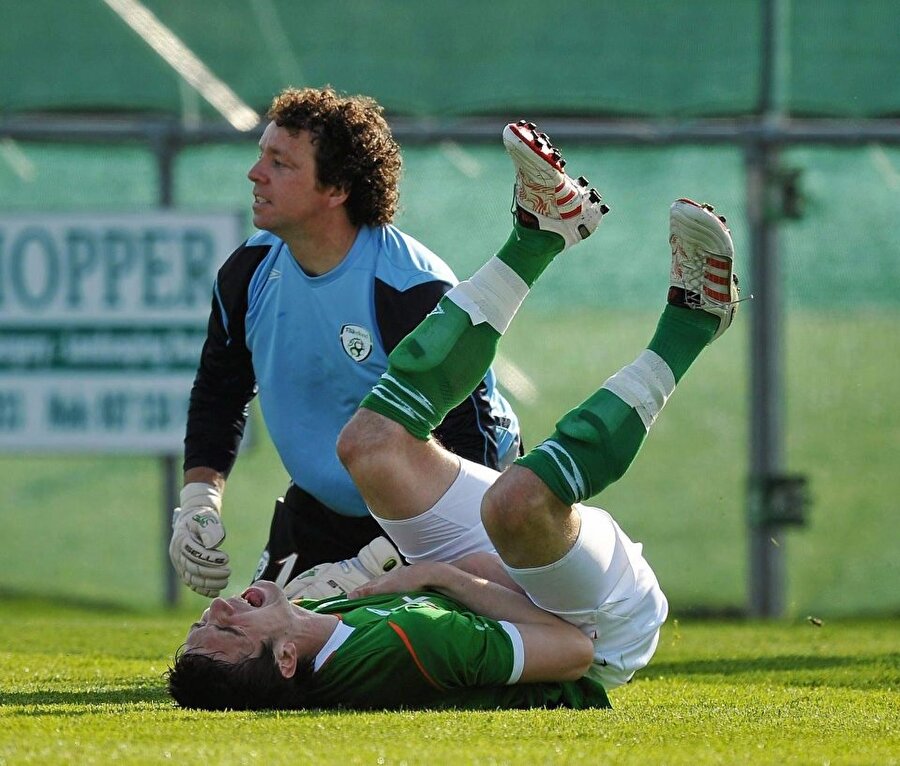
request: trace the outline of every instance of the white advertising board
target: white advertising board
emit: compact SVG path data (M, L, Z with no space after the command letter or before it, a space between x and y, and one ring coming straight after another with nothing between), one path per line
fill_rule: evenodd
M140 453L181 453L189 395L205 333L216 271L242 239L242 221L238 214L149 211L145 213L21 214L0 216L0 451L98 451Z

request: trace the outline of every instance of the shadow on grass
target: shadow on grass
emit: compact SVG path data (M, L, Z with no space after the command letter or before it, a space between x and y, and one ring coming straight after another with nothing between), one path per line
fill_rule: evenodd
M282 719L288 716L303 717L337 717L343 719L350 715L371 716L380 714L389 715L397 711L363 710L350 710L339 708L313 708L293 710L217 711L193 710L182 710L170 698L162 685L158 687L144 686L127 689L70 691L0 692L0 708L17 706L23 709L4 711L7 716L35 717L46 716L62 717L93 716L98 714L98 707L110 706L110 712L121 713L121 706L148 704L159 704L164 708L202 716L215 715L251 715L256 718ZM445 713L449 711L438 710L430 712Z
M0 587L0 602L6 607L15 607L19 609L33 609L37 611L59 611L84 610L99 613L137 615L144 613L144 610L131 607L120 602L78 596L50 597L30 591Z
M162 684L159 686L143 685L131 688L109 689L93 689L65 691L0 692L0 706L20 706L27 708L13 713L20 715L46 715L49 711L42 709L48 706L67 706L128 705L144 703L154 703L170 701ZM54 710L52 714L73 714L96 713L96 710L83 710L61 711Z
M691 660L677 662L654 662L643 673L644 677L665 676L725 676L742 677L743 681L750 683L762 676L767 683L780 680L787 686L821 686L863 689L884 687L891 679L895 685L900 675L900 653L886 653L877 655L861 656L812 656L795 654L764 657Z

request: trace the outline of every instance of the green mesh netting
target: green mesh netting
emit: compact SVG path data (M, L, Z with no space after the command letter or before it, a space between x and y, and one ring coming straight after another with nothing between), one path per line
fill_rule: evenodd
M655 0L627 3L611 0L541 2L522 0L457 0L451 4L401 0L330 0L326 4L285 0L183 0L145 0L145 5L216 75L252 107L263 112L274 94L287 85L332 85L344 91L372 94L391 112L418 115L454 115L509 112L671 116L735 115L753 112L759 103L762 9L760 0L695 0L689 3ZM0 28L0 71L6 72L0 91L1 111L110 109L210 116L215 113L102 1L60 3L56 0L31 0L26 4L4 3ZM896 43L898 12L895 0L781 0L776 5L780 56L776 89L785 110L798 114L868 117L900 114L900 47Z

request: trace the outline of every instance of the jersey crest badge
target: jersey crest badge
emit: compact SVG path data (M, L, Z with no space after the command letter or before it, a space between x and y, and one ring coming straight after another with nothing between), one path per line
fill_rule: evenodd
M356 362L360 363L367 359L371 353L373 346L371 334L366 328L357 325L347 324L341 328L340 337L341 343L344 350L347 355Z

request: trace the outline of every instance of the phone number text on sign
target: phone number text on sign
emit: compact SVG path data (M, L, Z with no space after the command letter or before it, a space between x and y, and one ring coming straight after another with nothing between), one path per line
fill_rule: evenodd
M241 219L235 214L194 214L154 211L138 214L28 214L0 216L0 450L31 451L109 451L139 453L180 453L190 389L204 338L216 272L241 239Z

